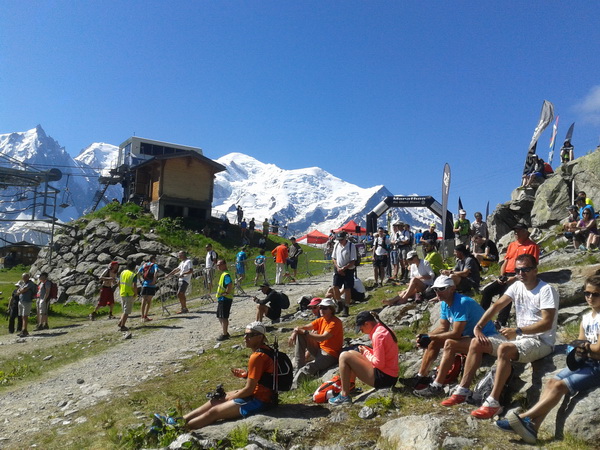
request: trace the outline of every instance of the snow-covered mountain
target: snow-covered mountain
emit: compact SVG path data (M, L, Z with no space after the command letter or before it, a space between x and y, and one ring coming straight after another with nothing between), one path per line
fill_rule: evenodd
M218 217L226 213L230 221L234 219L237 204L241 206L247 219L254 217L257 222L261 222L266 218L274 218L283 226L287 225L287 236L300 235L315 229L325 233L332 229L339 228L351 219L364 227L366 220L366 215L384 198L393 194L382 185L369 188L362 188L342 180L317 167L313 167L293 170L284 170L272 164L266 164L244 154L232 153L216 160L228 169L216 175L213 204L213 215ZM392 221L400 220L409 224L414 228L427 228L430 223L439 221L433 213L426 208L392 209ZM380 217L380 223L386 227L387 217Z
M241 205L248 220L254 216L258 226L266 218L276 218L287 234L299 236L314 229L325 232L339 227L352 219L364 227L367 214L384 198L393 194L381 185L368 188L362 188L344 181L317 167L285 170L240 153L232 153L217 159L227 170L216 175L212 216L226 215L234 222L236 205ZM27 163L30 170L60 169L63 174L62 179L50 184L60 190L57 200L56 216L64 223L78 218L91 206L93 198L99 187L98 176L107 174L108 169L113 168L118 155L118 146L104 143L95 143L83 149L74 159L38 125L33 130L0 135L0 166L24 169L18 162ZM0 222L0 230L7 241L14 242L22 240L38 243L47 243L47 236L36 229L44 226L30 221L32 215L33 189L6 187L0 194L0 219L11 220L22 219L26 222ZM430 223L440 221L426 208L392 209L392 221L401 220L416 228L427 228ZM121 186L111 186L104 197L109 199L122 197ZM387 217L380 217L380 224L387 226ZM39 206L36 210L36 218L43 218Z
M80 217L91 204L93 198L99 187L98 176L102 170L110 168L118 153L118 147L103 143L93 144L88 147L76 158L72 158L58 142L46 134L40 125L28 131L0 135L0 166L29 171L46 171L52 168L58 168L63 174L61 180L49 184L60 191L57 195L56 217L64 223ZM12 242L24 240L37 243L45 243L49 238L42 230L48 229L44 223L30 221L33 215L36 219L46 219L39 193L44 189L42 184L36 189L29 187L7 187L0 192L0 218L9 222L0 222L0 230L5 240ZM123 197L118 186L111 186L106 194L106 198ZM46 214L52 215L52 209L47 207ZM34 209L34 197L37 197L36 206Z

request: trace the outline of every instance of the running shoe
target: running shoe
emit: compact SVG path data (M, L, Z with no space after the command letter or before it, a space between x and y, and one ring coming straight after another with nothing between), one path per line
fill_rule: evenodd
M482 406L475 410L471 412L471 416L472 416L478 419L490 419L497 415L501 414L503 410L502 406L490 406L486 401Z
M338 395L328 400L329 404L336 406L341 405L347 403L351 404L352 402L351 398L348 396L344 396L340 394L338 394Z
M468 389L466 394L458 394L459 389L457 388L451 396L443 401L441 403L442 406L448 406L448 407L457 405L465 402L467 398L472 392Z
M415 390L420 390L424 389L429 386L432 381L433 381L431 377L424 376L421 377L417 377L416 380L414 387Z
M503 420L498 420L495 422L497 427L503 431L513 433L517 433L512 428L510 425L509 421L506 419L501 419Z
M529 417L522 418L517 414L515 412L511 412L508 416L508 420L512 429L527 443L532 445L536 444L537 440L537 431L534 427Z
M417 389L413 390L413 394L419 397L429 398L434 397L441 397L445 395L445 392L443 386L434 386L431 384L426 387L422 389Z
M223 334L216 338L218 339L215 340L220 341L224 341L230 338L230 335L228 334Z

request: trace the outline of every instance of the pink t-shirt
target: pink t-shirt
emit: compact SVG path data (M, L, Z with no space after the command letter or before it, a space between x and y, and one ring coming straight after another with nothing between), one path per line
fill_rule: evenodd
M399 373L398 358L398 347L391 334L383 325L377 324L370 334L373 350L368 349L363 353L367 359L371 362L373 366L389 376L397 377Z

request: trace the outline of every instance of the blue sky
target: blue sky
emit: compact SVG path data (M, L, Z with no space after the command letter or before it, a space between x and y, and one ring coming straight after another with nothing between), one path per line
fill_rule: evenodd
M597 147L600 135L599 8L598 2L522 1L487 2L463 1L400 2L361 1L3 1L0 24L0 133L28 130L39 124L74 156L92 142L120 143L132 135L201 147L213 159L237 151L286 169L318 166L347 181L365 187L383 184L395 194L433 195L440 201L442 169L447 161L453 169L449 208L455 213L459 194L471 219L474 211L509 200L511 190L518 186L526 151L545 99L552 101L560 118L557 151L571 122L576 122L573 142L577 157ZM538 153L547 160L550 126L539 140Z

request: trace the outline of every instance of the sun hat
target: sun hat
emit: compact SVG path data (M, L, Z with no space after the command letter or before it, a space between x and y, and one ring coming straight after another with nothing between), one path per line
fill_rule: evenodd
M432 288L443 288L450 287L455 285L454 282L451 277L443 275L439 275L435 280L433 284Z
M417 252L414 250L412 250L408 252L406 258L408 260L413 259L413 258L418 256Z
M264 335L266 334L266 329L263 323L258 321L256 321L247 325L246 328Z
M308 306L316 306L320 304L322 300L322 299L318 297L314 297L309 303Z
M333 299L329 298L324 298L326 299L322 299L319 305L321 307L331 307L335 308L337 305L335 301Z

